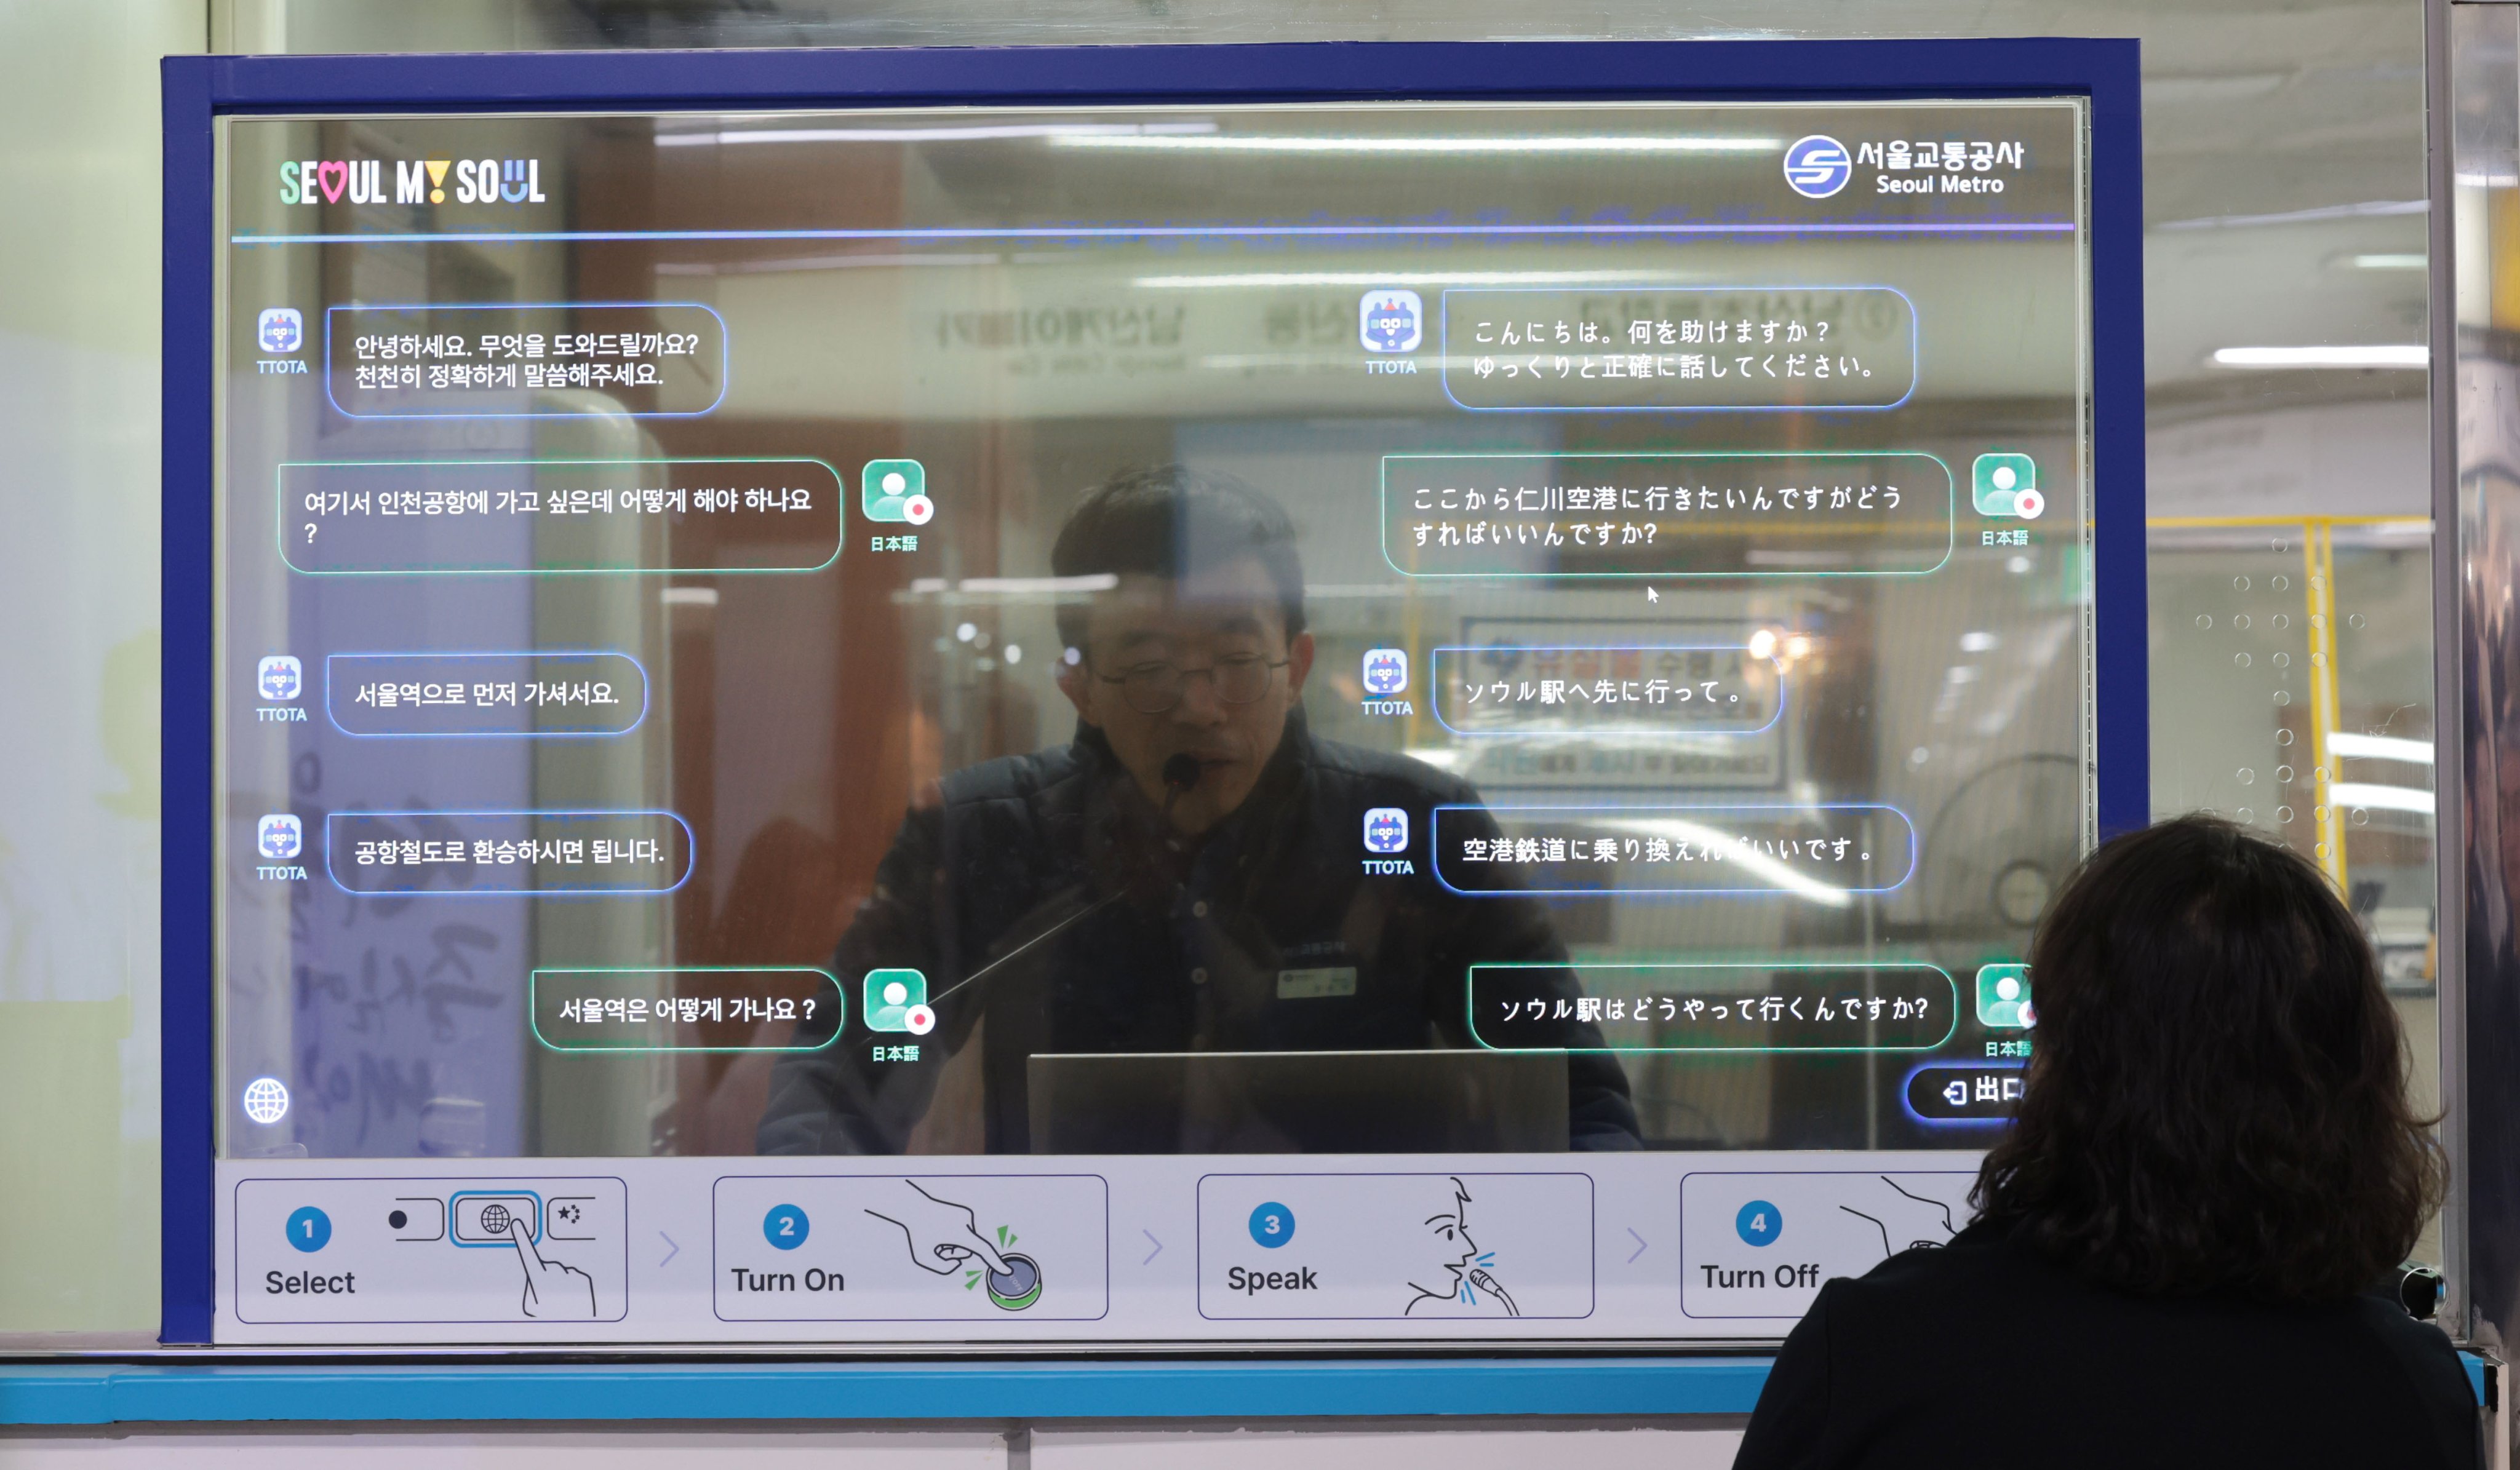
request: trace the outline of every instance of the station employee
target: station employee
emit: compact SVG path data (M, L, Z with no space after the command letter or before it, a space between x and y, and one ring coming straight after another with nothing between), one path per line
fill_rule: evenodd
M876 1060L876 1043L914 1040L847 1025L835 1044L781 1059L757 1138L763 1154L899 1153L932 1102L945 1060L980 1033L984 1138L991 1153L1030 1148L1026 1060L1035 1053L1406 1050L1466 1047L1467 966L1484 961L1544 961L1524 974L1538 997L1574 997L1577 982L1542 907L1526 896L1464 898L1438 883L1428 858L1434 806L1477 802L1469 785L1415 761L1312 736L1300 699L1314 657L1293 527L1282 510L1246 485L1171 467L1129 473L1086 494L1054 543L1053 571L1095 590L1058 610L1067 653L1058 680L1079 720L1067 746L993 761L948 776L914 804L838 949L834 971L853 993L870 969L905 967L924 975L935 1023L913 1061ZM1576 1050L1567 1057L1571 1147L1636 1148L1639 1129L1623 1072L1607 1053ZM1377 807L1408 814L1414 872L1367 871L1364 821ZM1179 1120L1149 1116L1142 1150L1173 1149ZM1598 1048L1598 1028L1569 1018L1555 1044ZM799 1029L799 1046L832 1037L828 1022ZM1472 836L1496 835L1482 811Z

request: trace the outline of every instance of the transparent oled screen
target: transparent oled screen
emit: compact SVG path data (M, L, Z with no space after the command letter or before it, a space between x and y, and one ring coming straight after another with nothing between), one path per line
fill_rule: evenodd
M2089 302L2081 105L2037 100L1980 104L1354 106L226 120L221 136L218 626L222 1151L232 1157L1417 1152L1974 1146L2012 1104L2031 1043L2028 928L2091 833Z

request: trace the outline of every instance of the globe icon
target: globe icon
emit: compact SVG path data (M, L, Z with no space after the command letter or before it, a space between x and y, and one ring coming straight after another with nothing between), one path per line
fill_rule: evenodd
M268 1076L255 1079L248 1085L243 1093L242 1104L247 1116L257 1124L269 1125L277 1122L286 1115L290 1102L288 1090L280 1080Z
M508 1209L500 1203L492 1202L483 1207L480 1217L481 1227L490 1234L503 1235L509 1232L512 1217Z

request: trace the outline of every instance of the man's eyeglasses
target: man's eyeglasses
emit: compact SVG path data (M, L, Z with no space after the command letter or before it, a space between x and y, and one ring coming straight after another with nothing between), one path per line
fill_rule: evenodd
M1116 675L1098 675L1103 682L1120 686L1122 697L1134 711L1150 715L1166 713L1178 705L1193 677L1210 679L1220 702L1236 706L1252 704L1266 695L1277 670L1286 666L1287 660L1270 660L1256 653L1220 658L1209 668L1186 669L1163 661L1135 664Z

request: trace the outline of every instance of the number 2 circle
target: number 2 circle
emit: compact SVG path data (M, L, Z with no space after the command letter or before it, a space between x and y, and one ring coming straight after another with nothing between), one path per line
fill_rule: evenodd
M780 1204L772 1208L764 1217L763 1229L765 1237L772 1246L781 1250L792 1250L803 1244L810 1230L810 1222L804 1211L792 1204Z

